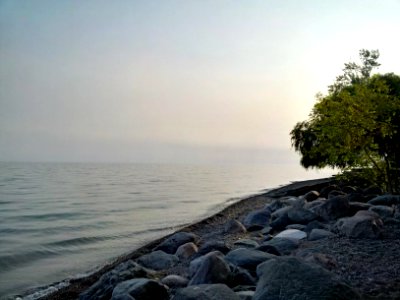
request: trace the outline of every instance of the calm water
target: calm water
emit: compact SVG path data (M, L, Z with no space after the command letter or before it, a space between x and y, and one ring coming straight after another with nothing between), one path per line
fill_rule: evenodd
M246 166L240 165L224 166L173 165L119 164L67 164L45 163L0 163L0 298L20 293L28 289L45 285L87 272L109 261L150 241L173 231L174 227L197 220L211 214L236 200L240 197L295 180L301 180L326 176L332 173L307 172L296 166L279 165L261 166Z

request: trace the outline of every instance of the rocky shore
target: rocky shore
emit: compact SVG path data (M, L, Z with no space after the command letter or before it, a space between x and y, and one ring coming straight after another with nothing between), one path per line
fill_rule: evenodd
M171 235L150 243L86 278L76 280L67 286L41 299L78 299L82 300L97 299L130 300L135 299L172 300L277 299L400 299L400 261L398 257L400 246L400 196L384 195L380 189L375 187L363 188L340 185L332 179L322 179L295 183L239 201L220 212L200 222L183 228Z

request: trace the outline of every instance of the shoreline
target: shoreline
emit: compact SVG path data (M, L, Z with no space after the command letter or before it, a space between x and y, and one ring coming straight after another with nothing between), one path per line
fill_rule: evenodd
M51 284L43 289L28 291L22 294L21 299L25 299L25 297L31 296L42 291L49 289L49 292L43 296L28 299L52 300L63 299L77 299L79 293L90 287L93 284L104 274L112 270L118 265L129 260L133 260L145 254L149 253L158 245L170 236L179 231L192 232L200 236L207 235L217 226L221 227L227 221L235 217L237 218L257 208L265 205L265 197L272 198L276 198L286 196L298 196L311 189L316 189L327 185L335 180L332 176L327 178L315 179L300 181L296 181L270 189L264 191L259 193L245 196L240 199L208 217L201 219L183 227L177 226L175 231L170 234L149 242L140 247L118 257L112 262L101 267L97 270L84 277L70 279L66 285L66 280ZM57 285L61 285L63 287L53 290Z

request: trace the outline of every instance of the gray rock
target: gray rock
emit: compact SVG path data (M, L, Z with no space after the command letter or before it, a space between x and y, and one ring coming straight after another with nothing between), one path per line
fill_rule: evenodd
M249 248L253 248L253 249L259 246L258 242L254 241L256 240L248 239L240 239L234 242L234 246L239 247Z
M219 251L224 254L228 253L231 249L226 245L224 241L218 241L213 240L205 242L203 245L202 244L199 248L198 253L194 256L199 257L213 251Z
M284 238L288 239L297 240L305 239L307 236L307 234L303 231L302 231L295 229L288 229L281 232L277 235L276 234L275 238Z
M281 201L278 199L270 203L265 206L265 209L269 211L271 213L272 213L281 208L285 206L285 204Z
M224 228L224 232L227 233L246 233L247 231L244 225L240 222L236 220L231 220L225 224Z
M276 256L262 251L251 249L243 248L239 248L229 252L225 257L225 260L231 263L236 266L242 267L251 271L255 271L257 265Z
M241 300L252 300L255 293L254 291L238 291L240 292L236 292L236 293L239 297Z
M382 189L377 186L371 186L363 190L363 193L368 195L369 194L381 195L383 193Z
M320 197L320 193L316 191L311 191L307 193L304 196L304 198L307 202L311 202L319 198Z
M154 280L150 280L145 278L137 278L133 279L119 283L113 290L111 300L144 300L148 299L157 300L168 300L169 298L168 292L165 286Z
M376 205L385 205L387 206L396 205L400 204L400 195L381 195L383 196L378 196L368 201L369 204Z
M170 268L174 266L178 263L179 260L177 256L170 254L165 253L164 251L158 250L142 256L137 259L137 262L141 265L147 268L158 271L158 270L162 270Z
M172 274L165 277L161 280L161 283L173 289L185 287L187 286L189 281L188 279L178 275L177 275Z
M189 258L193 256L194 254L198 252L198 248L194 243L190 242L191 243L182 244L184 245L179 246L175 254L180 260L184 260Z
M177 232L165 240L153 250L161 250L169 254L174 254L178 248L180 246L186 243L192 242L196 244L199 239L200 238L196 235L192 233L186 232Z
M271 215L268 209L262 209L250 212L245 218L243 222L243 224L249 231L249 228L255 226L259 226L263 227L269 224L270 219Z
M356 214L358 211L363 210L368 210L372 205L367 203L359 202L350 202L349 205L349 214L350 216Z
M278 219L286 215L287 215L288 211L292 209L292 206L286 206L284 207L283 207L277 210L273 213L271 215L271 219L274 220Z
M294 257L280 257L265 262L258 266L257 271L259 279L253 299L258 300L270 299L315 300L325 299L326 300L337 300L335 299L350 300L361 299L360 295L353 289L340 280L337 276L317 265L304 262Z
M288 216L292 223L299 224L307 224L312 221L317 219L319 217L315 213L307 209L303 208L297 208L299 209L292 208L294 209L291 209L287 212Z
M243 268L230 264L231 273L230 278L228 284L228 286L232 287L243 286L255 286L256 284L256 280L250 273L250 272Z
M350 238L361 238L376 239L380 237L382 232L383 225L382 221L376 213L369 211L362 210L358 212L352 217L343 218L338 220L335 225L336 230Z
M315 213L315 210L314 209L322 204L327 201L325 198L320 198L312 202L308 202L304 205L304 209L307 209Z
M308 263L312 263L317 264L321 266L326 269L331 270L336 269L338 268L338 264L336 260L333 256L327 255L328 254L319 253L317 249L307 248L305 249L301 249L300 251L296 251L296 257L300 258L304 261Z
M334 236L335 235L331 232L323 229L320 229L316 228L312 230L309 235L308 238L309 241L313 241L322 239L327 238Z
M325 187L320 190L320 196L326 198L328 197L328 195L331 191L338 190L339 190L339 187L336 185L330 185Z
M314 208L315 213L319 215L321 217L326 220L335 220L335 219L349 215L349 210L350 206L348 201L346 197L344 196L337 196L332 198L331 198L326 201L322 204Z
M295 229L303 231L305 231L306 227L306 225L300 224L289 224L291 225L287 225L286 228L287 229Z
M371 207L370 206L369 211L372 211L376 213L380 216L381 219L385 220L389 218L393 217L394 213L394 209L391 207L383 205L375 205Z
M90 300L95 299L97 300L110 299L112 294L113 290L118 283L137 277L147 277L151 275L151 271L147 270L133 261L130 260L120 264L116 267L110 271L101 276L100 279L89 288L79 295L79 300Z
M274 231L278 231L284 229L287 225L291 224L291 221L288 216L286 212L285 214L271 222L270 225Z
M224 284L204 284L200 285L190 286L178 290L176 294L171 300L240 300L239 296L238 296L229 288Z
M293 250L297 249L299 245L297 241L290 239L282 238L278 238L274 237L274 238L270 240L263 243L260 247L256 248L256 250L264 251L264 249L268 249L269 246L273 246L280 254L281 255L289 255Z
M328 229L328 225L327 225L315 220L315 221L310 222L306 227L304 231L309 234L313 229L323 229L327 230Z
M215 283L225 283L228 281L230 274L230 268L228 264L224 259L223 254L220 252L215 251L207 254L203 257L198 258L190 263L190 271L192 275L188 285L210 284Z
M394 209L394 213L393 218L399 220L400 220L400 204L398 205L396 205Z

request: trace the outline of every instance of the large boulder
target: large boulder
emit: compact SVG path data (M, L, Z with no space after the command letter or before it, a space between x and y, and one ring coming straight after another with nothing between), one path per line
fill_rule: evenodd
M168 292L165 286L154 280L150 280L145 278L138 278L130 280L119 283L113 290L111 300L145 300L149 299L156 300L168 300L169 298Z
M235 234L236 233L246 233L247 231L244 225L240 222L236 220L232 219L225 224L224 228L224 232L227 233Z
M158 271L158 270L162 270L170 268L174 266L178 263L179 260L177 256L170 254L165 253L164 251L158 250L142 256L137 259L137 262L141 265L147 268Z
M374 212L378 214L382 220L385 220L389 218L393 217L394 213L394 209L391 207L383 205L375 205L371 207L370 206L369 210Z
M211 240L206 242L200 246L196 255L194 256L199 257L213 251L219 251L224 254L228 253L231 249L226 245L224 241L216 240Z
M269 250L271 246L277 251L278 251L280 255L289 255L292 251L297 249L299 246L299 242L293 239L281 238L274 237L274 238L268 241L263 242L263 244L259 247L255 249L262 251L267 251Z
M307 224L312 221L317 219L318 215L311 211L307 209L303 208L293 208L288 211L287 214L291 222L295 224Z
M200 285L189 286L183 289L179 289L175 295L171 300L241 300L229 287L224 284L202 284Z
M336 222L335 227L338 232L347 236L351 238L361 238L376 239L380 237L382 232L383 227L383 223L378 214L371 211L362 210L356 213L353 217L349 217L340 219Z
M178 247L178 248L175 254L180 260L184 260L189 258L191 257L198 252L198 248L195 243L189 242Z
M169 237L156 247L154 250L161 250L169 254L174 254L178 248L180 246L186 243L192 242L196 244L199 239L198 236L192 233L186 232L177 232Z
M267 209L262 209L260 210L256 210L249 213L245 218L243 222L243 225L248 229L246 230L250 230L253 228L263 227L269 224L271 215L269 210Z
M378 196L368 201L369 204L376 205L385 205L387 206L396 205L400 204L400 195L381 195L383 196Z
M106 300L110 299L112 294L113 290L118 283L137 277L147 277L151 276L151 272L133 261L129 260L129 261L122 263L110 271L101 276L100 279L89 288L79 295L79 300Z
M173 274L169 274L171 275L168 275L161 280L161 283L173 289L185 287L188 285L189 280L187 278L177 275Z
M333 220L349 215L349 210L350 206L348 200L346 196L336 196L329 199L320 205L314 208L315 213L321 217L326 220Z
M238 266L249 270L250 271L255 271L256 267L261 263L276 256L262 251L251 249L243 248L239 248L229 252L225 257L225 260L236 266Z
M258 266L257 271L259 279L253 299L256 300L273 299L310 300L337 300L335 299L350 300L361 299L360 295L353 289L347 285L332 273L315 264L306 263L294 257L282 257L269 260Z
M200 257L190 263L190 270L192 274L192 277L188 285L208 284L217 283L225 283L228 281L230 274L230 268L228 264L224 259L223 254L217 251L206 254L204 257Z

